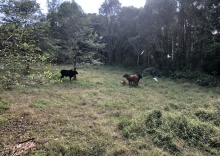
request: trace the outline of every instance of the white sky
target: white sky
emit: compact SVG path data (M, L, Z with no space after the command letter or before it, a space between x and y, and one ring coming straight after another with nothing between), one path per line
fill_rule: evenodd
M85 13L97 13L100 11L98 11L101 5L104 1L105 0L75 0L75 2L81 6ZM147 0L119 0L119 1L122 5L123 6L133 6L138 8L143 7L144 7L144 5L146 1ZM37 0L37 2L41 4L42 12L46 12L46 10L42 8L47 5L46 4L46 0Z

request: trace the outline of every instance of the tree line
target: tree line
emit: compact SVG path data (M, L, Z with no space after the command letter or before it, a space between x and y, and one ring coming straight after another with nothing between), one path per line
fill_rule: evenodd
M220 4L218 0L208 1L210 0L191 0L187 1L181 0L146 0L144 8L125 7L121 7L119 2L116 0L106 0L101 6L99 15L95 15L94 19L99 20L101 25L95 30L105 37L107 45L108 59L109 63L117 63L129 65L140 65L148 67L154 67L161 70L198 70L210 73L217 72L219 73L220 65L220 29L219 14Z
M73 64L73 68L77 68L77 64L120 64L126 66L141 66L145 68L154 68L159 70L172 72L177 71L201 71L213 75L220 75L220 26L219 17L220 4L218 0L190 0L186 1L182 0L146 0L145 6L141 8L129 7L122 7L119 0L104 0L99 9L99 14L85 14L82 9L74 0L61 3L59 0L47 0L47 4L48 14L43 14L40 9L40 5L34 0L3 0L0 4L0 65L1 79L8 82L17 83L17 80L26 74L31 64L40 64L44 62L61 63Z

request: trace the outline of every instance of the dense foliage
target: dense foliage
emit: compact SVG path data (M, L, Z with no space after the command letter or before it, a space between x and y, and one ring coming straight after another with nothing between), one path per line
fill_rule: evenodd
M215 0L213 1L204 0L200 1L194 0L189 1L175 0L147 0L144 8L124 7L120 8L115 6L119 6L114 0L106 0L100 8L101 14L98 16L103 16L108 25L103 22L102 27L104 29L99 29L100 33L106 38L107 48L109 55L109 62L123 64L127 66L140 65L147 67L153 67L159 70L168 70L172 71L179 70L195 70L204 71L210 74L219 74L220 65L219 56L220 29L219 18L219 2ZM115 11L113 15L108 12L111 9ZM104 9L107 5L110 9ZM113 44L109 44L109 40L111 40ZM111 5L114 2L114 6Z
M0 43L1 41L0 50L0 61L1 59L0 66L1 66L0 71L1 75L0 78L4 87L7 88L11 88L15 84L19 84L19 82L23 77L29 73L30 65L34 63L38 63L42 62L46 60L46 52L42 52L39 46L39 41L41 38L40 34L42 33L41 29L39 6L34 0L28 1L8 1L3 1L0 9L0 13L2 14L1 18L0 35Z
M85 14L82 9L74 0L70 2L61 2L58 0L47 0L48 10L47 14L41 14L40 5L34 0L3 0L0 4L1 21L0 30L0 58L1 62L0 66L1 78L6 88L11 84L16 84L23 74L27 74L30 66L44 61L62 64L72 64L73 68L77 68L77 64L83 64L85 65L106 63L111 64L120 64L126 66L141 66L146 69L145 72L153 68L163 74L170 76L177 71L185 72L192 71L196 71L205 72L213 76L219 76L220 72L220 34L219 11L220 6L218 0L192 0L188 1L178 0L147 0L143 8L126 7L122 7L118 0L105 0L99 9L99 14ZM198 83L203 84L204 80L199 79Z

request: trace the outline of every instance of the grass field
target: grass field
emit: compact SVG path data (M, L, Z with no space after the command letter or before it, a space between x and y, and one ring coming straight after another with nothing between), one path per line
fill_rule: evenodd
M11 144L32 138L36 139L36 147L28 154L38 156L50 155L81 156L131 156L135 155L148 156L175 155L190 155L197 156L220 155L220 88L206 88L188 82L180 81L176 81L164 78L159 78L159 84L151 78L153 77L145 77L141 79L138 87L134 87L127 84L123 86L119 83L124 74L133 72L132 70L115 67L96 66L82 68L78 70L77 80L70 82L69 78L65 77L62 82L49 83L43 85L19 86L11 91L1 90L0 99L0 142L7 144ZM57 76L59 71L64 68L68 69L71 67L55 66L48 69ZM46 69L42 67L41 69L34 69L42 71ZM4 148L0 146L0 151L4 151Z

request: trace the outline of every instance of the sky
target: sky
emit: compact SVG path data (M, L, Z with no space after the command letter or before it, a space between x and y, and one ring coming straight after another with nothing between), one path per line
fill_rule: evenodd
M105 0L75 0L75 2L81 6L85 13L97 13L100 11L98 11L101 5L104 1ZM147 0L119 0L119 1L122 5L123 6L133 6L138 8L143 7L144 7L144 5L146 1ZM45 13L46 11L45 7L43 6L46 6L46 0L37 0L37 2L41 4L42 12Z

